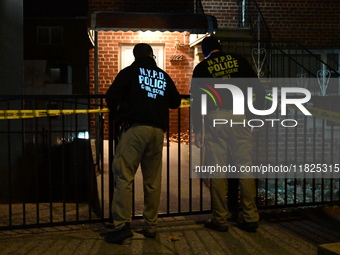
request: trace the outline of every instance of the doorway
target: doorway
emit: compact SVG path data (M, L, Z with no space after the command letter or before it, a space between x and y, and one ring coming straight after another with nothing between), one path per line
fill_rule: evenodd
M120 53L120 69L118 70L121 70L128 66L132 64L134 60L133 51L135 44L123 44L119 47L121 48ZM156 56L155 60L159 68L164 69L164 45L150 44L153 50L153 54Z

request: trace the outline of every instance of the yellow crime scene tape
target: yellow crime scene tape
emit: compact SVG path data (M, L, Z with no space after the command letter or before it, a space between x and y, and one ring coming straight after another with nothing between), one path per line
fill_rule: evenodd
M0 110L0 119L18 119L27 118L46 117L66 115L75 114L101 113L108 113L110 109L106 108L100 109L74 109L38 110ZM340 124L340 113L338 112L331 111L309 106L305 106L312 114L314 116ZM180 108L190 107L190 99L182 99L181 103ZM287 107L292 109L299 110L298 108L292 105L287 105ZM266 96L266 99L272 101L272 99L270 96Z
M78 114L99 113L104 113L109 112L109 108L104 108L102 109L63 109L57 110L59 109L43 110L0 110L0 119L16 119L27 118L46 117L57 116L74 114Z
M65 115L78 114L100 113L109 113L109 109L107 108L103 108L101 109L61 109L39 110L0 110L0 119L19 119L28 118L45 117L49 117ZM186 107L190 107L190 99L182 99L180 107L182 108Z
M310 106L305 106L305 107L312 115L312 116L320 118L331 121L336 123L340 123L340 113L338 112L331 111L318 108ZM301 110L295 106L291 105L287 105L287 107L296 110ZM272 101L272 98L270 96L266 96L266 99Z
M180 108L183 108L190 107L190 99L182 99L181 102Z
M305 106L313 116L327 120L340 124L340 113L338 112L331 111L318 108L309 106ZM180 105L181 108L186 107L190 107L190 99L182 99L181 106ZM287 107L296 110L300 110L300 109L293 105L287 105ZM272 101L272 99L270 96L266 96L266 99Z

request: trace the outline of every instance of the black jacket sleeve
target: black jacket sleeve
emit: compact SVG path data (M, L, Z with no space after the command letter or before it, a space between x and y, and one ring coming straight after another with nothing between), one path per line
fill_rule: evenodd
M180 94L177 89L172 79L168 75L168 84L167 84L169 91L169 108L171 109L175 109L179 107L181 103L181 98Z

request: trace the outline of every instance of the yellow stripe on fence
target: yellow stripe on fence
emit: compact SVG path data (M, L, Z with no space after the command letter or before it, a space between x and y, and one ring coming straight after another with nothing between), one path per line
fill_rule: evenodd
M59 109L41 110L0 110L0 119L17 119L28 118L45 117L49 117L65 115L76 114L102 113L108 113L110 109L106 108L102 108L104 109L63 109L57 110ZM182 108L186 107L190 107L190 100L188 99L182 99L180 107Z
M78 114L99 113L107 113L111 111L107 108L102 108L104 109L76 109L48 110L0 110L0 119L9 119L7 120L14 119L26 119L30 118L47 117L59 116L63 115ZM190 107L190 100L188 99L182 99L180 107L182 108L185 107Z
M340 113L338 112L331 111L309 106L305 106L310 112L313 116L327 120L340 124ZM182 99L181 106L179 107L183 108L186 107L190 107L190 99ZM287 107L292 109L299 110L296 106L292 105L287 105ZM272 98L270 96L266 96L266 99L272 101Z
M0 110L0 119L14 119L29 118L42 117L57 116L75 114L103 113L108 113L110 109L106 108L101 109L76 109L46 110ZM340 123L340 113L338 112L331 111L309 106L305 106L312 114L313 116L325 119L333 122ZM181 103L180 108L190 107L190 99L182 99ZM287 105L287 107L292 109L299 110L298 108L293 105ZM266 100L267 99L272 101L272 97L266 96Z
M14 119L29 118L42 117L57 116L74 114L78 114L99 113L105 113L109 112L109 108L104 108L102 109L74 109L46 110L0 110L0 119Z

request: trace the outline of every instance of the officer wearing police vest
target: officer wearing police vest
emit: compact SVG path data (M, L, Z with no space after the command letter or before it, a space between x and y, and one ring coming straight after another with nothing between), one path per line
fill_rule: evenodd
M151 46L145 43L135 44L133 51L135 60L131 65L119 72L106 94L106 101L114 120L121 128L121 133L113 163L114 185L112 216L114 225L114 231L107 233L104 239L110 243L122 243L125 239L133 236L130 227L132 208L132 185L135 174L140 163L143 177L144 193L144 208L143 212L144 220L143 235L153 239L156 235L156 230L161 188L162 157L164 133L168 127L169 119L169 108L174 109L179 107L181 102L180 95L169 75L161 69L157 67Z
M216 107L216 102L212 103L208 103L208 109L203 126L198 124L202 116L200 112L194 110L201 107L193 107L192 122L195 135L195 143L197 147L204 147L205 154L204 161L204 165L213 165L226 166L231 163L237 167L252 165L252 159L253 145L251 129L247 126L239 125L227 126L229 125L218 125L213 127L211 123L216 119L232 120L239 123L250 117L248 110L245 115L233 115L232 111L233 107L232 96L225 89L223 97L223 106ZM239 55L227 53L223 52L220 43L213 37L206 37L201 44L202 49L205 59L198 64L194 69L193 74L193 81L197 78L223 78L224 83L233 84L237 84L237 81L243 81L238 84L239 88L245 93L247 92L247 87L253 87L253 92L256 96L256 104L257 109L263 108L265 92L258 79L256 74L247 60ZM228 190L228 174L220 176L214 175L210 178L210 188L212 204L212 218L205 222L205 227L222 232L228 231L228 208L226 198ZM255 231L258 227L259 216L255 202L256 191L254 178L250 175L242 175L239 180L242 210L242 212L237 219L238 225L241 229L251 232ZM191 88L191 93L193 95L193 106L200 103L198 94L203 91L198 89L202 86L192 81ZM255 78L251 84L244 84L244 80L238 78ZM212 88L213 84L209 87Z

